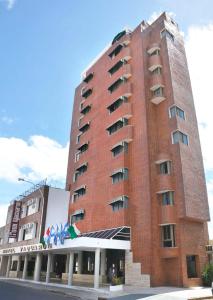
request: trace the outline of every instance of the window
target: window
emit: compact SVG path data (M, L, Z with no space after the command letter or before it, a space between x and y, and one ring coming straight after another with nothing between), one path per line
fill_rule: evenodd
M171 174L171 161L166 161L159 164L159 173L162 174Z
M165 37L170 39L170 40L174 41L174 35L170 33L167 29L163 29L161 32L161 38Z
M172 106L172 108L171 106L169 110L170 112L170 118L178 116L179 117L185 120L185 112L183 110L176 106Z
M80 111L84 108L83 107L85 100L82 100L79 105L79 109Z
M175 131L174 133L173 131L173 144L176 144L180 142L186 145L188 145L188 136L185 134L179 131Z
M123 47L122 43L121 45L120 43L108 56L112 59L120 53Z
M81 154L86 151L87 151L89 146L88 143L84 143L86 144L81 145L78 149L80 153Z
M110 204L112 208L113 211L117 211L121 209L127 208L128 206L128 197L126 196L121 196L113 200Z
M121 181L129 179L128 178L128 169L126 168L122 168L124 169L121 169L115 172L111 175L112 179L112 183L114 184Z
M82 126L81 125L81 121L82 123L83 116L81 116L78 121L78 127Z
M157 67L153 70L151 72L152 75L158 75L162 74L162 68L158 66L159 67Z
M171 224L167 225L165 225L161 226L162 236L162 247L175 247L175 225Z
M167 191L169 192L165 192L161 194L162 200L162 204L163 206L168 205L174 205L174 192L172 191Z
M92 94L92 89L90 88L91 89L87 89L83 88L82 91L81 96L82 94L82 97L86 99L87 98Z
M81 112L84 116L85 114L86 116L87 112L88 114L91 109L91 105L88 105L83 108L82 106L81 111Z
M79 127L79 132L80 130L82 134L86 132L90 127L90 123L89 122L85 124L80 128Z
M111 149L112 152L114 157L118 155L123 152L126 153L128 152L128 143L126 142L121 142L120 144Z
M79 176L80 176L85 172L87 171L87 163L83 165L82 165L76 169L75 173L74 174L74 180L73 181L75 182Z
M84 186L74 191L73 198L74 203L78 198L79 198L86 194L86 187Z
M150 53L150 56L157 55L159 56L160 54L160 49L156 49L156 50Z
M20 240L27 240L35 238L37 229L37 223L27 223L29 224L25 224L21 227L20 232L21 232L20 235L22 234L22 236L20 236Z
M189 255L191 256L186 256L187 268L187 272L188 278L196 278L198 277L197 273L196 260L196 256L194 255Z
M84 214L85 214L83 209L80 209L76 211L75 210L74 214L71 215L71 224L72 224L79 221L84 219Z
M153 96L158 97L164 96L163 95L163 88L161 87L158 88L153 91Z
M113 93L119 86L127 81L128 80L124 77L122 77L120 78L113 83L108 89L110 93Z
M110 70L109 68L108 72L111 74L109 75L112 75L117 71L125 64L128 62L124 59L119 60Z
M39 211L40 201L40 199L38 198L32 198L25 202L22 206L21 214L21 218L23 218L27 216L31 215Z
M94 73L90 73L82 80L86 83L87 83L92 80L93 76L94 78Z
M80 138L82 133L78 134L80 135L77 135L76 140L77 145L80 141Z
M82 145L78 148L78 151L75 155L75 162L77 162L80 158L82 154L88 150L89 145L90 144L86 143Z
M110 136L112 134L121 128L127 125L128 125L128 119L124 118L123 118L119 120L109 127L107 129Z
M110 114L120 107L123 103L124 102L128 102L128 98L124 96L122 96L116 100L109 106L106 108L108 109Z

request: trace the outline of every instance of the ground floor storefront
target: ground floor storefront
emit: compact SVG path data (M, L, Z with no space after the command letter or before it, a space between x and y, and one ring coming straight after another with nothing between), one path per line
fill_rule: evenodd
M57 283L67 284L71 285L73 284L99 287L99 285L110 284L112 279L111 276L112 268L115 276L118 277L121 283L125 283L125 250L111 249L101 249L99 248L94 251L84 251L80 250L76 251L63 251L58 252L54 250L35 253L29 253L22 255L16 255L2 256L1 261L1 275L10 278L16 278Z
M128 240L93 238L95 237L80 237L73 240L65 240L63 244L53 245L49 245L45 247L41 244L7 248L0 250L0 276L8 278L17 278L25 280L33 280L37 282L58 283L69 285L79 285L99 288L101 285L110 284L116 279L121 284L126 282L131 276L128 271L128 259L130 251L130 241Z

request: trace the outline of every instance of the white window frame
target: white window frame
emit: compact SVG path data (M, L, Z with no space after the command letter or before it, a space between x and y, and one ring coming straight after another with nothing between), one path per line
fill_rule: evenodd
M184 110L179 106L175 104L171 105L168 109L169 114L169 118L172 119L173 117L172 118L170 109L174 107L176 107L184 112L184 119L180 117L176 114L176 118L177 116L179 120L180 119L184 121L186 121L186 114L185 110Z
M182 133L183 134L187 136L188 144L182 143L181 141L181 145L182 144L186 146L189 146L190 144L189 139L189 135L187 133L180 131L182 130L177 129L173 131L172 132L171 134L172 144L176 145L174 144L180 144L180 142L179 140L178 143L174 143L173 133L177 132L177 131Z

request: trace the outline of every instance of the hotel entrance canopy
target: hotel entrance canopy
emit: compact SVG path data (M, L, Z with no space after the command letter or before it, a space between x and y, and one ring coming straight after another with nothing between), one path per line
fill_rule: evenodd
M0 251L0 255L12 255L33 252L59 251L67 252L70 250L88 250L95 251L96 248L103 249L110 249L129 250L131 249L130 240L130 227L119 227L117 228L109 229L92 232L82 234L78 237L74 239L65 239L63 244L58 243L57 245L53 244L47 245L46 247L41 244L25 245L21 246L2 249Z

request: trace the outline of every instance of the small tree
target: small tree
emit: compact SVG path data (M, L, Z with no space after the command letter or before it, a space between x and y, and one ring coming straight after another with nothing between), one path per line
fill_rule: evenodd
M203 271L202 276L204 286L211 286L211 285L213 281L213 264L209 264L207 265L206 265Z

